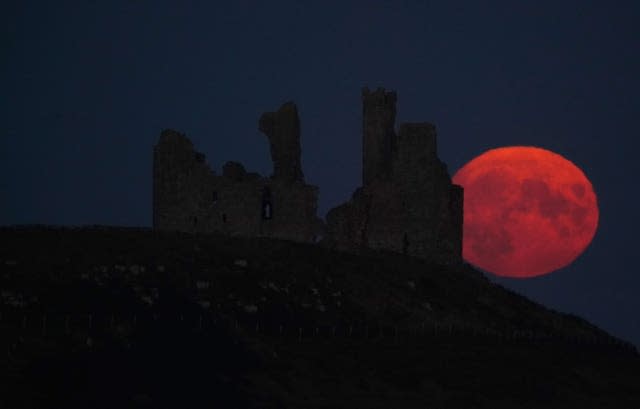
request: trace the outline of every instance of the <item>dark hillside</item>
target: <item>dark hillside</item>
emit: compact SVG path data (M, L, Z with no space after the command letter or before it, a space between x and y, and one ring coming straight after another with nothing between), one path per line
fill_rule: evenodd
M456 268L380 251L353 256L318 246L266 239L241 239L221 236L155 232L147 229L94 227L71 229L43 227L9 227L0 229L1 303L0 407L71 407L388 408L434 407L439 408L640 408L640 360L634 348L579 318L552 311L493 284L467 265Z

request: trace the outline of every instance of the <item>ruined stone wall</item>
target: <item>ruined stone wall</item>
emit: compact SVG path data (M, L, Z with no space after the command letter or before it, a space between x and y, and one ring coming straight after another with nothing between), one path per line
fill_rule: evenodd
M343 250L356 250L362 248L384 249L432 259L446 263L456 263L461 261L463 191L461 187L452 184L445 164L437 158L436 129L431 123L409 123L400 125L397 137L393 131L395 115L395 94L380 88L371 94L366 87L363 91L363 176L363 187L358 189L348 202L331 210L327 216L327 243Z
M296 106L293 102L285 102L277 112L268 112L263 114L259 121L259 130L265 134L269 139L271 155L273 160L274 171L273 178L284 181L303 181L304 177L301 169L300 158L301 154L300 143L300 124Z
M440 162L437 156L436 143L436 131L435 126L429 123L409 123L400 125L396 144L397 146L393 160L393 178L396 183L402 186L403 189L413 190L417 189L423 191L421 183L431 183L438 177L434 177L434 167L439 166Z
M227 162L218 176L207 165L204 155L198 152L184 135L172 130L163 131L154 150L153 224L155 229L206 232L222 232L230 235L271 237L310 242L325 232L325 243L338 248L353 251L364 248L383 249L431 259L446 263L461 262L463 194L462 188L452 184L446 166L437 156L436 129L431 123L406 123L399 126L397 136L395 130L396 94L380 88L373 92L365 88L362 93L363 109L363 186L356 190L349 201L328 212L326 227L316 215L318 188L305 183L300 163L300 125L296 106L291 102L284 103L277 111L263 114L257 127L268 137L274 169L272 177L263 177L255 173L248 173L238 162Z
M166 230L190 231L197 227L206 214L207 193L204 187L211 185L214 175L206 163L204 154L195 151L192 143L185 135L173 130L163 130L158 143L154 148L153 173L153 226Z
M153 222L154 229L199 232L220 232L231 235L272 237L300 241L314 242L323 229L323 222L316 216L318 190L316 186L305 184L300 166L299 122L295 105L287 103L276 113L268 113L261 118L259 126L269 137L274 165L274 176L263 177L256 173L247 173L243 166L236 162L227 162L223 167L222 175L216 175L206 163L204 155L195 150L192 143L182 134L172 130L163 131L154 149Z

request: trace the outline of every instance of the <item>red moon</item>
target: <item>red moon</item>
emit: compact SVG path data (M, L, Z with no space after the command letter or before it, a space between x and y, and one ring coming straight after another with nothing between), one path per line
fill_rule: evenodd
M542 148L523 146L492 149L473 159L454 175L453 182L464 187L463 259L482 269L500 276L526 278L543 275L569 265L584 251L594 237L598 225L599 213L596 197L592 185L583 172L574 164L560 155Z

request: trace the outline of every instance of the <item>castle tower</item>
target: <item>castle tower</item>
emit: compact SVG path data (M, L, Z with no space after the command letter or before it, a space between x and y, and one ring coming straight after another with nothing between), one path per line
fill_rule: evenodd
M260 117L259 124L259 130L268 137L270 145L270 150L274 167L273 176L276 179L287 182L302 181L305 179L301 169L300 124L296 105L292 102L286 102L281 106L277 112L269 112L265 113Z
M387 178L391 175L395 136L394 128L396 113L396 92L386 92L384 88L379 88L371 93L366 86L362 91L363 113L363 137L362 142L363 156L362 160L363 168L363 187L368 187L374 180Z
M428 122L405 123L400 125L396 136L394 130L396 94L380 88L373 92L364 87L362 92L363 114L363 187L356 190L349 201L330 210L327 215L327 242L337 248L349 251L358 251L363 248L388 250L413 256L426 258L443 263L459 263L462 259L463 189L452 183L445 164L438 158L436 127Z

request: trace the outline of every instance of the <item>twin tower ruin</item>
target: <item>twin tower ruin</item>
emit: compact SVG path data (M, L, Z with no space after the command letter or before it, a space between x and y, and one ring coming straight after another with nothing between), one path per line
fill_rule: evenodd
M263 114L259 120L259 130L268 137L274 171L270 178L249 172L238 162L226 162L220 176L209 167L203 154L197 151L185 135L173 130L163 130L154 149L153 172L153 229L193 232L215 232L248 237L269 237L304 242L318 242L341 250L382 249L430 259L447 264L460 262L462 250L463 189L452 183L445 165L437 156L435 127L429 123L403 123L395 130L396 94L380 88L372 92L365 87L362 91L363 113L362 147L363 159L362 186L355 191L349 201L328 211L326 222L317 217L318 187L305 183L301 166L300 125L296 104L289 102L283 104L278 111Z

